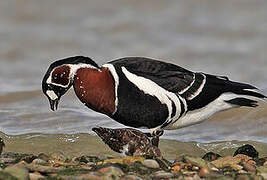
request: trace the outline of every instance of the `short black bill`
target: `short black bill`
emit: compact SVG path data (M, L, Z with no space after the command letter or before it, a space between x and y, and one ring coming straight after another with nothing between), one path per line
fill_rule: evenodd
M53 111L57 110L58 106L59 99L57 99L53 100L49 99L50 103L50 107L52 111Z

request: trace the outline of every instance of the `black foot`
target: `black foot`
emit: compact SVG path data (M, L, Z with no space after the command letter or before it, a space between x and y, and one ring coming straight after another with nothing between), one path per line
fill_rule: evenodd
M153 137L151 141L153 146L154 146L158 147L159 143L159 137L157 136L155 137Z

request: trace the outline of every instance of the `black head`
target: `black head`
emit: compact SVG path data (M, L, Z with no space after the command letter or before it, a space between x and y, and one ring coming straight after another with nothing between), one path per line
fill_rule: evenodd
M48 69L42 81L42 89L44 94L48 97L50 104L51 108L53 111L57 109L59 100L60 100L61 96L65 94L72 85L73 83L73 77L76 72L76 70L82 67L86 67L95 68L99 69L99 67L94 61L87 57L79 56L74 56L76 57L71 57L59 60L52 63Z

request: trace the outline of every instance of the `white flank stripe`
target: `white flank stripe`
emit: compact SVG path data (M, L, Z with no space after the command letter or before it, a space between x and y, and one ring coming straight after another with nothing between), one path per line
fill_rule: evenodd
M158 85L154 82L149 79L143 78L145 77L138 76L130 72L124 67L122 67L122 71L129 80L131 82L134 84L142 91L146 94L148 94L152 96L155 96L162 104L166 104L167 107L169 112L169 116L167 119L168 122L171 121L171 120L179 117L181 110L181 108L179 100L177 96L173 93L166 90ZM174 117L172 118L171 119L172 109L172 101L173 101L176 107L176 113Z
M201 74L204 78L200 86L197 91L196 91L186 99L191 100L201 93L202 90L206 82L206 76L203 74Z
M193 74L193 81L190 83L191 84L182 90L177 93L182 94L185 92L192 86L195 81L195 74Z
M118 92L119 78L114 66L111 64L105 64L101 67L105 67L108 68L112 75L114 79L115 83L115 112L114 110L113 114L117 111L118 101Z
M209 118L214 114L217 112L223 111L229 109L236 107L240 107L238 105L234 105L226 102L224 102L235 98L242 97L247 98L252 96L249 96L239 95L232 93L223 93L216 99L207 105L202 108L194 110L195 111L190 111L184 116L175 122L176 123L171 124L164 129L168 129L168 130L181 128L195 124L197 124Z

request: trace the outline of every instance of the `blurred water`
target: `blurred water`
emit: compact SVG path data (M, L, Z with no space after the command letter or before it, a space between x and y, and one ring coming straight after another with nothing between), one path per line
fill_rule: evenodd
M0 127L0 131L9 134L22 134L34 132L43 133L79 133L84 132L91 133L92 126L122 127L105 116L87 109L78 100L72 91L63 97L60 103L58 112L50 112L47 100L40 91L42 78L51 61L65 57L76 55L83 55L91 57L100 64L113 59L126 56L144 56L151 57L174 63L192 70L229 76L232 80L250 83L260 88L267 94L267 20L267 2L260 0L226 0L222 1L206 0L199 1L193 0L176 0L164 1L156 0L138 1L132 0L128 1L118 0L113 1L97 0L84 1L80 0L73 1L69 0L9 0L0 2ZM190 127L165 133L166 138L188 141L208 142L213 141L236 140L254 140L267 143L267 105L254 109L244 109L225 112L204 123Z

